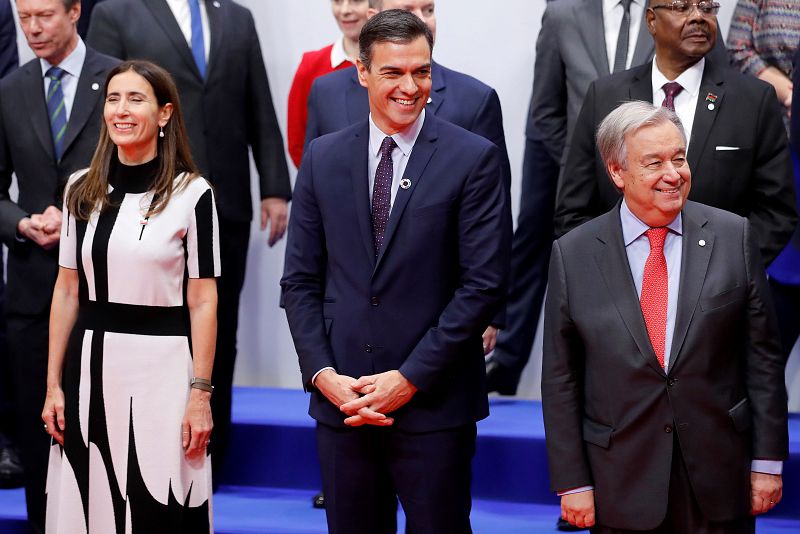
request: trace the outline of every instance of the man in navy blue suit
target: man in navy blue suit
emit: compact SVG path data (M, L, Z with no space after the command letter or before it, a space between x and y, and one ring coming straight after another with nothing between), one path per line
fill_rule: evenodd
M442 120L424 109L431 90L432 33L418 17L401 10L387 10L370 19L361 31L358 77L368 93L370 115L351 127L312 141L306 149L296 182L282 286L284 302L300 364L304 387L311 392L310 413L315 420L329 532L350 534L395 532L398 496L406 514L408 531L419 533L469 533L471 462L475 446L476 422L488 415L481 331L500 307L506 287L511 217L502 177L502 151L485 139Z

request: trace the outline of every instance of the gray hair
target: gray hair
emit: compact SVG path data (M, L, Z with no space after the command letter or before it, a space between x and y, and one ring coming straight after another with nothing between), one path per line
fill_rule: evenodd
M598 128L596 138L597 148L606 167L612 163L619 165L622 169L626 169L627 148L625 142L626 135L647 126L653 126L668 122L674 124L678 129L685 145L687 140L683 125L675 112L665 107L657 106L645 101L630 101L620 105L605 117Z

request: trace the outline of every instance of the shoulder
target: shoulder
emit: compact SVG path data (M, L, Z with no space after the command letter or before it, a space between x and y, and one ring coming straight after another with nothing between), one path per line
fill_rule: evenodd
M34 58L18 68L0 80L0 91L5 90L8 88L19 86L25 80L26 82L31 74L38 74L39 78L41 78L40 64L38 58Z
M751 75L743 73L727 65L720 65L707 57L704 75L704 81L707 76L713 78L717 81L724 81L725 84L736 91L736 94L757 94L761 95L774 90L770 84Z
M85 66L90 68L94 67L102 70L109 71L118 65L121 61L118 59L99 52L87 45L86 52Z
M585 222L571 230L557 240L560 247L563 251L583 251L588 250L587 246L601 235L609 233L609 228L615 229L618 227L621 236L621 223L619 217L619 210L616 206L605 213Z
M548 1L546 5L543 20L547 18L551 20L551 22L574 22L573 13L575 8L581 6L586 3L586 0L559 0L557 1Z
M435 63L432 68L434 71L438 69L440 74L448 86L452 86L456 89L462 92L485 96L495 92L490 86L471 76L448 68L440 64Z
M701 226L709 222L715 229L734 229L741 230L746 222L745 218L731 212L694 201L687 201L683 209L683 214Z
M483 137L446 120L431 113L426 113L425 120L426 124L423 127L423 134L430 128L435 128L438 142L460 152L482 152L493 147L497 148L495 144Z
M137 10L144 7L142 0L105 0L101 2L96 2L91 13L93 21L98 14L107 19L121 20L132 10Z
M314 80L312 90L319 91L341 90L345 88L350 84L357 83L356 67L349 67L344 69L334 71L320 76Z
M233 16L242 17L242 20L246 19L253 20L253 17L250 9L232 0L219 0L213 4L215 9L221 9L225 10L227 16Z

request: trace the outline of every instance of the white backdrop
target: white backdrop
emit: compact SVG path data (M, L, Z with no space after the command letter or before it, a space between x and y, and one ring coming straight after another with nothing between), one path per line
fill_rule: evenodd
M535 43L545 5L545 0L504 0L492 4L503 8L489 8L490 3L480 0L438 0L436 4L437 18L437 39L434 55L440 63L477 77L497 90L503 107L506 138L513 173L512 194L515 219L518 209L525 122L532 84ZM263 236L254 225L249 254L247 277L242 297L236 382L240 385L300 388L300 380L296 357L284 313L278 308L279 290L278 283L282 272L284 240L273 248L267 247ZM286 103L293 74L304 51L321 48L337 38L338 30L330 12L328 0L238 0L252 10L260 38L278 118L285 138L286 124ZM541 342L537 335L532 358L520 386L520 397L539 398ZM790 391L800 391L800 350L796 347L788 371ZM719 18L723 34L727 33L735 2L725 0ZM21 61L26 61L33 56L20 33L18 37ZM800 394L790 402L794 410L800 410ZM293 178L295 173L289 162Z

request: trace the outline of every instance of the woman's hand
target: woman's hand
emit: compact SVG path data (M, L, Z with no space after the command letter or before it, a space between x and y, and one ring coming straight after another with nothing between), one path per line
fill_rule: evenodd
M192 388L182 423L182 444L187 458L194 458L199 457L206 452L213 426L210 404L211 393L198 389Z
M65 428L64 405L65 404L63 391L60 386L49 386L47 389L45 402L42 414L42 419L45 424L45 431L55 439L60 445L64 446L64 432Z

